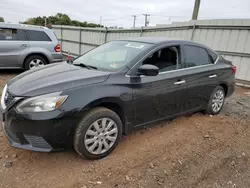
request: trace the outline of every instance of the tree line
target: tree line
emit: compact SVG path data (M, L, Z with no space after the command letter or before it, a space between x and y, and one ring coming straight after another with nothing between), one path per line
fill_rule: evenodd
M89 27L103 27L103 25L93 23L89 23L85 21L83 22L81 22L77 20L71 20L69 16L66 14L58 13L54 16L47 16L49 17L43 16L41 18L41 16L30 18L23 22L18 22L24 24L36 25L45 26L45 21L47 27L51 28L51 25L68 25L72 26Z

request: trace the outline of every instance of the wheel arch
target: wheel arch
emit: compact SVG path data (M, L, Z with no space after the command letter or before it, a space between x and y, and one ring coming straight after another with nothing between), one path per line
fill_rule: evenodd
M113 111L119 116L122 122L122 132L125 133L126 131L125 124L126 126L126 121L125 114L122 102L119 98L113 97L106 97L108 98L104 98L98 99L88 104L85 108L90 109L96 107L104 107Z
M225 93L225 96L227 96L228 92L228 85L225 83L220 83L219 86L220 86L224 89Z
M43 53L39 52L37 52L33 53L27 54L23 61L23 65L22 65L24 69L25 67L25 61L30 57L34 55L37 55L43 57L47 62L46 63L48 64L50 62L48 57Z

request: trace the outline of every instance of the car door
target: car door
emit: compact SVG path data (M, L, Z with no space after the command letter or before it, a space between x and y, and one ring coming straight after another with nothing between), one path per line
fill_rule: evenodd
M188 97L187 101L186 106L187 111L192 110L204 109L210 98L210 96L215 88L218 84L218 77L217 72L216 65L214 64L218 56L212 56L208 53L207 49L199 46L191 45L184 45L183 47L185 67L185 71L183 73L184 78L186 81L187 97Z
M28 51L29 45L28 41L26 40L24 32L22 30L10 28L0 28L0 67L6 68L7 67L22 67L23 58L24 54Z
M162 71L156 76L148 76L134 77L130 77L130 85L133 89L134 99L132 104L134 111L134 116L133 125L139 126L152 121L160 120L165 118L174 116L184 112L185 104L185 81L182 76L180 71L179 71L182 67L182 57L179 51L178 57L179 61L175 68L168 68L169 70ZM132 72L136 72L136 69L144 63L148 64L146 57L142 62L137 65ZM152 54L148 55L152 57Z

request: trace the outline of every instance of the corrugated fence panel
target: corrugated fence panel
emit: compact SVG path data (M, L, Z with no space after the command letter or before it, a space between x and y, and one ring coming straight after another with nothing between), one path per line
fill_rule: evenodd
M243 52L245 53L249 53L250 49L250 28L248 31L247 29L247 34L245 35L247 35L245 43Z
M136 37L144 36L149 37L153 36L157 37L176 38L195 41L208 46L220 52L227 59L233 62L233 64L237 66L237 71L236 78L244 81L248 81L250 86L250 19L238 19L232 20L228 19L226 20L201 20L186 22L178 22L168 25L160 27L124 29L109 29L81 28L69 26L52 26L55 33L59 40L61 37L61 30L62 32L62 51L65 52L70 51L75 54L79 54L79 49L81 54L86 52L103 43L118 39ZM81 33L81 46L80 43L80 31Z
M58 39L61 39L61 30L59 29L53 29Z
M92 49L95 48L94 46L84 45L82 43L81 48L81 54L83 54Z
M79 42L80 36L80 30L75 30L63 29L62 31L62 35L63 39L72 41Z
M140 32L136 31L133 31L129 32L108 32L107 37L107 41L111 41L113 40L125 38L140 37Z
M227 55L223 55L224 58L230 61L232 61L233 64L237 67L236 78L237 79L248 81L250 81L250 76L249 72L250 68L250 58L248 57L243 57Z
M63 45L61 46L63 46L63 50L62 51L68 52L68 51L72 52L70 53L79 54L79 45L76 43L63 41Z
M95 44L99 45L105 43L105 33L100 31L99 32L95 31L81 31L82 36L81 37L81 42L86 43Z
M236 46L238 38L239 30L231 30L229 37L229 42L227 46L227 51L235 52L233 51L236 50Z
M215 49L216 50L221 50L219 48L221 41L222 34L223 30L219 29L214 32L214 37L213 35L212 42L213 40L211 48ZM210 40L212 39L207 39Z
M232 31L229 30L223 30L222 36L221 37L221 41L219 45L219 49L217 50L226 51L227 51L227 47L229 42L229 40L228 40L230 36L230 32Z

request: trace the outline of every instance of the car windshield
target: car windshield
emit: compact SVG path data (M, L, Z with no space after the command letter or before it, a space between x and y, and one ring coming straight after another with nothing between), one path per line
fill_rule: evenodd
M124 66L128 63L134 58L141 52L144 50L149 48L152 44L138 42L124 41L114 41L107 43L96 48L90 51L74 60L73 64L76 65L83 65L91 67L95 67L97 69L112 71L116 70Z

